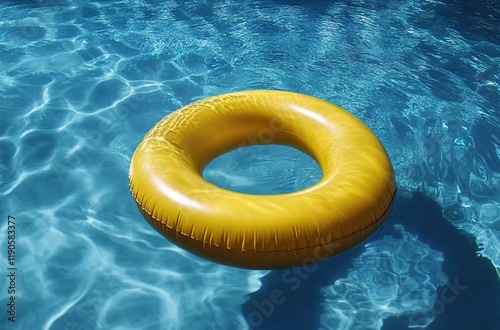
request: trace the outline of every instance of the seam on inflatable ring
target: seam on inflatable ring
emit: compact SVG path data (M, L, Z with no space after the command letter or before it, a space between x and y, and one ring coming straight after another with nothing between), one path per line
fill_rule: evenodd
M365 227L346 236L342 236L342 237L338 239L334 239L329 242L320 245L308 246L300 248L280 250L269 250L263 251L247 250L228 247L226 245L226 249L231 250L235 250L243 252L249 252L270 253L275 252L296 251L306 249L315 248L327 245L340 240L347 238L368 228L378 223L387 216L395 197L397 191L397 187L396 187L391 197L391 201L388 206L380 217L376 221ZM172 227L167 224L165 224L146 209L142 207L142 205L136 197L130 183L130 176L129 179L129 188L131 192L134 199L139 207L155 220L170 229L185 236L202 243L203 244L219 247L216 243L211 244L200 239L194 237Z

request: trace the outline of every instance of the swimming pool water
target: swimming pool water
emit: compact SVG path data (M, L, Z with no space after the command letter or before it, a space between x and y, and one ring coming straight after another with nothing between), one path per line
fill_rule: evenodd
M76 0L8 1L0 3L0 200L1 273L4 279L11 273L7 260L8 215L16 217L15 293L9 293L10 281L0 281L1 329L407 329L497 329L500 325L500 78L500 12L496 1L467 2L455 0L395 1L329 1L257 0L249 2L215 1L94 1ZM283 89L312 95L340 105L362 119L382 140L395 166L399 192L386 224L363 245L317 265L277 271L250 271L221 266L196 257L166 241L142 219L129 193L127 172L132 152L149 128L167 114L184 105L207 96L244 89ZM227 188L254 193L276 193L299 189L317 181L322 174L307 156L282 146L256 146L219 157L205 172L205 177ZM8 321L10 296L16 297L16 323ZM284 300L271 301L276 289L283 293Z

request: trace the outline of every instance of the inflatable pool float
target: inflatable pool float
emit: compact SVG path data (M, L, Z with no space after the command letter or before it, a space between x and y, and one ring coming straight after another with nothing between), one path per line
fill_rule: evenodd
M363 241L379 227L388 213L396 191L395 178L392 166L384 147L374 133L358 119L340 107L311 96L281 91L256 90L230 93L206 98L188 105L166 116L153 127L139 144L132 158L129 174L130 189L142 214L152 226L173 243L201 257L227 265L255 269L267 269L299 266L328 258L350 248ZM288 145L300 149L314 158L322 169L323 177L319 182L305 189L289 193L270 195L257 195L234 192L211 184L202 177L203 168L214 158L226 152L251 143L271 143Z

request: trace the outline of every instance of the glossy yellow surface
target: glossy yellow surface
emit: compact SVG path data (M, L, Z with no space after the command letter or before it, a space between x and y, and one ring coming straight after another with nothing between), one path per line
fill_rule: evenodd
M396 189L394 172L384 147L370 129L354 116L337 106L317 98L291 92L258 90L231 93L207 98L188 105L166 116L149 131L137 148L132 158L129 175L131 191L142 213L149 223L173 243L204 258L225 264L245 268L266 269L296 266L324 259L339 253L363 241L381 225L390 208ZM240 193L224 189L207 182L201 175L203 169L212 159L225 152L252 143L278 143L295 147L307 153L317 161L323 172L323 178L315 185L296 192L273 195L255 195Z

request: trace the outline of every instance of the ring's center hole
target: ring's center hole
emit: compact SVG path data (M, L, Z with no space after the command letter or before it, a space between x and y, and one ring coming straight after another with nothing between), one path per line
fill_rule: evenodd
M303 189L313 185L322 178L322 172L316 161L308 155L297 149L288 146L269 144L267 145L256 145L238 148L215 158L206 167L203 172L203 177L208 181L220 187L239 192L254 194L278 194L291 192Z

